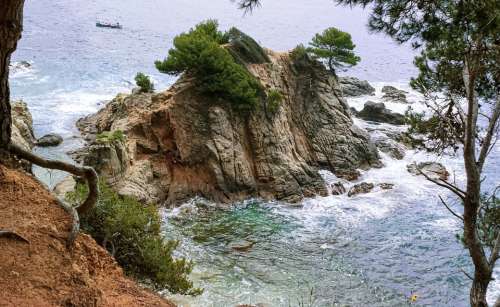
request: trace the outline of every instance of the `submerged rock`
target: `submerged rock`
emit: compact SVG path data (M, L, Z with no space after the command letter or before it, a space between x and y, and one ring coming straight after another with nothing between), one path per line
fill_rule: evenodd
M269 118L262 107L246 115L237 113L228 101L197 92L193 79L186 76L181 77L168 91L156 94L124 95L120 94L96 114L78 121L78 126L87 140L93 140L98 132L122 130L127 137L120 149L94 148L100 152L89 153L95 158L84 159L87 165L95 166L100 174L111 181L117 191L162 203L178 203L195 196L201 196L219 202L232 202L254 196L297 202L306 197L327 194L326 184L318 172L320 168L330 170L340 178L354 179L359 176L358 168L364 169L381 166L376 148L365 131L353 125L347 104L340 96L340 90L335 78L319 63L313 60L303 59L297 64L291 60L288 53L276 53L266 50L270 63L248 65L249 71L260 81L264 88L278 89L285 97L276 113Z
M394 185L395 184L389 183L380 183L378 184L377 185L377 186L384 190L386 190L393 189Z
M342 183L340 182L336 182L331 185L332 193L332 195L340 195L346 193L346 189Z
M382 98L389 101L401 103L408 103L406 95L408 92L395 88L397 87L391 86L384 86L382 89L382 93L384 93L384 94Z
M375 89L367 81L352 77L339 77L338 80L343 96L347 97L351 97L367 95L374 95Z
M369 101L364 104L364 108L359 112L357 114L358 117L365 120L383 123L387 123L397 125L404 125L404 116L398 113L394 113L385 107L385 103L378 103Z
M413 163L407 166L407 171L415 175L423 175L420 173L423 173L429 177L436 180L440 179L445 181L449 178L449 173L446 169L441 163L435 162L422 162L417 164Z
M240 252L247 252L257 243L253 241L241 240L243 241L239 241L231 243L229 246L232 250Z
M387 138L379 138L374 140L375 144L379 150L385 153L386 153L393 158L398 160L402 160L404 158L405 154L405 147L402 145L391 139Z
M52 133L50 134L44 135L44 136L40 138L36 141L36 145L40 147L49 147L56 146L60 145L63 141L63 137L57 134Z
M362 183L354 185L349 191L348 194L349 197L360 194L364 194L368 193L373 190L375 184L371 183L362 182Z

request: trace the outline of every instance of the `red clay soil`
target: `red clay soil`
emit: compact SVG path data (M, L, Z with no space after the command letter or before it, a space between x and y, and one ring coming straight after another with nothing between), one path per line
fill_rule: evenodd
M127 278L112 257L89 236L83 234L79 235L72 250L66 248L65 243L71 224L70 217L56 202L49 192L37 181L29 175L21 171L9 169L0 164L0 230L11 231L28 240L29 244L9 236L0 236L0 306L176 306L151 292L138 286L135 282Z

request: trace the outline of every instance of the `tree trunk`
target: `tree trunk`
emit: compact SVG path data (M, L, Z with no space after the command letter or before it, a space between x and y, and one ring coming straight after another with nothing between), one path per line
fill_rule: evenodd
M480 276L479 278L476 273L476 275L473 281L470 293L470 301L471 307L488 307L488 305L486 299L486 295L489 282L489 278L488 280L482 280Z
M16 50L18 40L21 38L23 26L23 12L24 0L1 0L0 5L0 148L7 148L11 139L11 126L12 122L11 115L9 79L9 67L11 54Z
M477 235L477 225L478 211L480 207L481 183L481 171L476 162L476 139L475 137L479 105L475 91L475 73L474 69L469 61L470 57L465 59L464 63L463 78L467 97L467 108L466 129L464 139L464 162L467 180L466 187L466 196L464 202L464 212L463 216L464 224L464 240L467 247L473 263L475 271L473 283L470 292L470 305L473 307L487 307L486 296L487 288L492 276L492 270L489 264L482 245Z

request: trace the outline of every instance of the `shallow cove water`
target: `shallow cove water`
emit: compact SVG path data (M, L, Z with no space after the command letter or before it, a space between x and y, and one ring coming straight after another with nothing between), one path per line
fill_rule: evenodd
M471 271L471 265L466 253L454 237L460 226L437 201L437 195L446 193L430 183L406 172L406 165L414 161L439 160L462 181L463 175L460 157L437 157L409 150L404 160L398 161L383 155L386 168L364 172L361 181L395 183L395 189L388 191L376 190L369 194L354 197L332 196L309 199L298 205L251 200L224 208L201 200L194 200L180 208L163 210L165 235L182 241L178 254L192 259L197 263L192 278L196 285L205 288L204 294L196 298L174 297L182 306L231 306L248 303L272 306L405 306L411 293L418 294L417 306L467 306L469 282L460 269ZM377 96L349 100L350 105L359 109L367 99L379 101L381 85L390 84L407 89L408 79L416 73L412 63L414 52L407 46L398 46L385 36L369 34L365 27L368 15L365 11L334 6L330 0L283 0L263 1L263 6L251 15L243 16L229 0L117 1L38 0L26 2L25 31L13 60L29 60L34 66L30 69L13 71L11 77L13 99L25 99L33 113L37 137L49 132L61 133L65 139L63 146L53 149L37 149L41 154L67 159L65 152L82 144L74 125L77 118L95 111L118 92L131 91L134 73L141 71L151 75L160 90L173 83L176 79L156 72L153 61L164 57L175 35L208 18L218 18L223 29L234 25L253 36L265 46L277 50L287 50L300 43L306 43L314 34L330 26L335 26L351 33L363 62L344 73L368 80L377 88ZM486 189L499 184L499 146L491 154L486 175ZM51 186L62 175L37 169L37 174ZM122 23L123 30L95 28L96 20ZM500 294L500 284L492 283L490 298ZM410 98L418 109L419 96L411 91ZM330 183L338 179L325 171L324 178ZM402 105L388 104L391 109L402 112ZM363 121L355 121L360 126L371 127Z

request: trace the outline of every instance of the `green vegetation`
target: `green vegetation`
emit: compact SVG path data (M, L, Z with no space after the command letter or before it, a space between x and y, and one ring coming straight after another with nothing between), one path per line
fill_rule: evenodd
M124 269L126 273L150 283L156 289L167 289L172 293L177 293L191 295L199 295L203 290L193 287L192 282L188 280L188 276L191 272L193 267L192 263L183 258L173 259L172 254L178 245L177 241L165 241L160 232L160 219L156 206L144 206L134 199L129 197L120 197L101 181L100 186L99 202L86 215L81 217L81 228L91 236L114 256L117 261ZM67 193L67 201L73 204L81 203L85 198L88 192L87 186L78 184L74 192Z
M239 64L243 65L251 63L256 64L268 63L270 60L268 56L261 46L252 38L233 26L229 31L226 32L224 36L226 41L230 44L228 48L229 51L233 57Z
M237 33L233 30L225 34L219 31L217 22L212 19L197 25L187 33L183 33L174 38L174 48L170 49L167 58L162 61L156 61L155 65L160 72L175 75L186 72L195 76L198 88L203 92L227 99L238 111L250 111L258 105L261 88L260 83L248 71L244 66L238 64L226 47L222 46L237 36L242 37L241 32ZM242 40L248 44L253 45L247 40Z
M350 65L355 65L360 61L360 57L356 56L352 51L356 46L352 43L351 35L349 33L341 31L336 28L332 27L325 30L320 34L319 33L315 35L310 43L311 47L306 50L320 59L325 59L330 70L335 75L335 68L344 66L345 64Z
M120 142L124 142L125 140L125 136L122 130L116 130L114 131L106 131L96 135L96 141L99 143L103 144L107 144L112 143L117 141Z
M303 44L299 44L291 51L290 58L291 58L293 62L295 62L302 59L307 56L307 49Z
M278 109L284 98L281 92L275 89L270 89L267 94L267 110L272 113L275 113Z
M148 76L140 72L135 76L136 85L141 89L141 92L146 93L153 92L154 90L154 85Z

